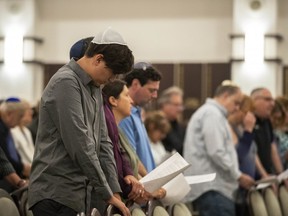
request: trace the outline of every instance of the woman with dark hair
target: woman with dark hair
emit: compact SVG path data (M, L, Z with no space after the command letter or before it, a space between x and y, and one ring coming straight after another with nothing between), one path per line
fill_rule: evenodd
M132 100L130 96L129 97L129 92L127 87L124 81L120 80L114 80L114 81L107 83L102 90L106 98L106 100L109 104L115 118L117 125L119 125L120 121L126 117L130 115L132 106ZM128 159L133 170L134 176L138 179L147 174L147 172L145 168L132 148L128 140L118 126L119 135L119 139L121 148L120 148L123 153ZM145 202L151 198L162 198L166 195L166 191L162 188L151 194L145 191L134 201L139 202Z

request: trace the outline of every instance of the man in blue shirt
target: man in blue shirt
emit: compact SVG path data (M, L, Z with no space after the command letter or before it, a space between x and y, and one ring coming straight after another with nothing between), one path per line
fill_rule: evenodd
M130 116L121 121L120 126L128 138L131 144L134 149L147 170L149 172L155 168L155 165L152 153L150 147L148 136L144 125L141 116L141 107L142 107L152 101L152 100L157 98L161 77L162 77L160 73L149 64L142 62L140 62L134 65L134 69L130 73L125 76L125 80L129 89L130 96L133 100L133 106L132 111Z

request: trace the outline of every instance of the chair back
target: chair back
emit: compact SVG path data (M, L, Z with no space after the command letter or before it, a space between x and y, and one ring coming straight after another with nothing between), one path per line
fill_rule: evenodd
M254 190L250 190L248 194L248 204L250 212L250 215L255 216L268 216L268 215L264 201L264 200L260 192L256 190L252 189Z
M134 216L145 216L145 214L141 208L135 208L131 211L131 215Z
M13 200L10 194L6 191L2 189L0 189L0 198L5 197L11 200Z
M101 216L100 212L95 208L93 208L91 212L91 216Z
M121 215L118 209L114 206L110 204L110 206L109 204L106 210L105 216L121 216Z
M3 216L20 216L20 214L17 208L17 207L13 201L13 200L10 199L6 197L2 197L1 199L0 197L0 215Z
M278 216L282 216L282 213L280 205L278 199L273 191L271 187L267 187L269 188L264 189L263 194L266 207L268 214L269 215Z
M29 210L28 201L28 185L17 190L12 192L11 195L19 210L21 216L33 216L33 214L31 210Z
M169 216L169 215L165 208L161 202L161 201L157 199L152 199L154 200L150 200L147 205L146 210L146 215L149 216Z
M130 212L132 216L146 216L140 205L136 204L137 203L132 203L128 201L126 204L126 205L129 209Z
M192 216L192 214L188 208L184 203L177 203L173 205L169 208L169 215L174 216Z
M283 216L288 216L288 191L285 185L280 185L279 188L279 199L282 211Z

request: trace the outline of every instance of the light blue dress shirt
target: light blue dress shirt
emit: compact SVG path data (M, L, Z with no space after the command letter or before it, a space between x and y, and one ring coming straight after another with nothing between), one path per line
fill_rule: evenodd
M215 100L208 98L205 104L200 107L193 115L188 123L184 145L184 159L192 165L186 170L184 172L186 176L216 173L216 177L214 181L197 184L194 188L194 185L192 189L186 197L186 201L192 201L196 199L206 192L214 190L218 192L230 199L233 200L235 192L238 187L238 182L237 180L241 174L238 164L238 160L234 144L233 143L231 132L227 119L227 110Z
M141 118L141 108L139 107L133 107L131 111L131 115L121 121L119 126L123 131L127 137L131 145L135 151L148 172L152 171L155 167L155 163L153 157L150 147L149 140L146 130Z

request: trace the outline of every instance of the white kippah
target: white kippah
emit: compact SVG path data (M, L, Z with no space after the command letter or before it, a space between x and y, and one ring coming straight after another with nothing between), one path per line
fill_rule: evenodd
M223 81L222 81L221 85L224 86L231 86L238 87L238 85L232 81L230 80L225 80Z
M137 69L141 69L145 71L147 68L152 68L152 65L150 63L144 62L139 62L133 65L135 66L132 68Z
M119 33L113 30L109 27L109 28L105 30L105 31L98 34L97 34L91 42L97 44L115 44L126 45L127 47L127 44Z

